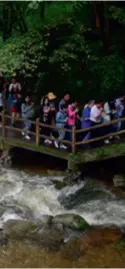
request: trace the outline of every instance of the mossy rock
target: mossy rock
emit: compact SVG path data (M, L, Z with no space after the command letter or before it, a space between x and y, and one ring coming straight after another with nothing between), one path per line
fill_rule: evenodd
M89 228L89 224L83 219L80 217L80 219L78 215L79 220L78 218L78 223L79 223L77 228L76 226L76 229L81 231L85 230Z
M64 227L66 227L76 230L80 230L80 231L82 230L83 231L89 228L89 225L81 216L73 214L64 214L60 215L56 215L52 220L52 224L56 225L60 223L64 225Z
M115 187L123 187L121 186L125 187L125 176L120 174L118 174L114 176L113 181Z
M67 182L55 180L53 180L53 182L55 186L55 188L59 190L67 186L68 185Z

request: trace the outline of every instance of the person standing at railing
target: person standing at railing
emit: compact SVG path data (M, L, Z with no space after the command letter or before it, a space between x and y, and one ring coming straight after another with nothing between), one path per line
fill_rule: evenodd
M59 103L59 112L60 110L62 105L64 105L64 104L68 106L66 107L68 107L70 99L70 95L67 91L66 93L65 91L63 99L61 99L61 101Z
M24 132L23 130L22 134L26 139L30 140L30 136L29 136L28 132L31 128L31 122L27 120L31 120L34 115L34 103L31 103L30 98L31 97L27 96L25 97L25 101L26 102L22 103L21 109L22 115L22 117L25 121L24 122Z
M41 102L40 113L40 122L45 124L49 125L51 124L50 113L51 107L50 109L50 104L49 100L47 96L44 96ZM41 134L43 134L49 137L50 137L51 129L52 128L45 126L47 127L42 126L44 127L41 127ZM52 142L48 137L47 139L43 139L44 141L44 143L48 144L52 144Z
M58 113L57 111L56 118L56 127L59 128L58 130L59 136L58 138L61 140L64 140L65 136L65 131L61 130L60 129L65 127L66 124L68 119L67 116L67 106L66 104L62 104L60 109ZM59 142L55 140L55 142L54 143L56 148L60 148L67 149L67 148L61 141Z
M16 122L18 120L21 115L21 111L22 101L22 96L19 92L17 95L16 108Z
M115 100L115 104L117 112L119 119L121 118L123 113L124 107L124 96L121 96ZM120 122L119 120L118 125L117 131L120 131L121 127L121 120ZM119 136L116 137L119 138Z
M55 101L56 97L53 92L51 92L47 94L48 100L49 98L50 112L50 117L51 125L55 125L56 110Z
M8 103L8 110L10 110L10 108L13 103L14 99L14 95L21 92L21 84L17 82L15 77L13 77L12 80L11 85L10 83L9 88Z
M15 126L16 117L17 113L17 104L16 106L17 102L18 99L16 94L13 94L13 97L10 108L10 112L12 117L11 121L11 125L14 126Z
M113 100L110 100L104 103L104 109L102 114L103 120L104 122L108 122L111 121L111 105L113 102Z
M102 103L99 101L97 101L93 107L91 108L90 117L91 125L92 127L96 126L95 127L102 123L102 119L103 109ZM91 131L91 134L92 138L100 137L104 135L105 135L105 129L101 127L100 128L96 128ZM109 144L110 142L107 138L104 142L105 144ZM93 142L92 145L94 146L98 145L98 142Z
M90 114L92 108L94 104L94 100L90 100L92 101L89 101L87 105L84 107L82 115L82 121L81 128L84 129L89 128L91 127ZM81 136L82 139L87 140L91 138L91 133L90 131L88 132L83 132Z
M56 124L56 115L57 109L55 99L56 101L56 95L52 92L51 92L47 94L48 99L49 97L50 109L50 125L52 125L54 127ZM56 130L52 128L51 127L51 132L50 134L51 138L55 139L53 138L58 137L58 132L56 132Z
M72 104L68 106L67 113L68 117L67 124L68 129L72 131L72 129L75 125L76 127L76 120L79 119L80 121L80 118L78 114L78 110L77 103L78 102L74 101L71 103ZM71 142L72 138L72 132L70 132L66 135L68 135L68 138Z
M118 120L119 118L119 117L116 107L114 103L112 103L111 106L111 120ZM115 122L117 123L113 123L111 126L112 130L112 132L116 132L119 131L119 122ZM116 135L115 138L118 139L120 138Z

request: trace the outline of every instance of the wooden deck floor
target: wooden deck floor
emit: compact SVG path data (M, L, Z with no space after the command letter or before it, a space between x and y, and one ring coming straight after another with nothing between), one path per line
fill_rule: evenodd
M0 141L2 141L5 145L9 145L13 147L18 147L30 150L39 152L58 158L66 160L71 163L76 165L84 163L96 161L105 159L112 158L125 155L125 138L123 135L120 140L115 140L110 144L107 146L102 145L101 147L88 149L79 148L79 150L75 153L71 153L65 150L55 149L54 145L50 145L42 144L38 146L36 145L35 136L36 135L31 135L31 140L27 140L23 137L21 132L14 130L6 130L6 133L4 137L2 135L2 128L0 125ZM23 131L23 124L19 124L21 125L17 125L17 128L21 128Z

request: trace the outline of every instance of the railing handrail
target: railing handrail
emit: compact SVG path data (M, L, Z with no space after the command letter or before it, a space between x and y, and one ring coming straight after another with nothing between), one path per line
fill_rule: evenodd
M29 120L21 118L20 118L17 120L23 122L27 121L36 126L36 130L34 132L30 131L28 131L28 133L34 135L36 138L36 145L40 145L40 138L48 139L52 141L56 141L58 142L62 141L63 143L71 145L72 149L72 152L75 153L76 151L76 146L81 145L85 145L94 142L106 139L107 138L110 136L114 136L118 135L123 134L125 133L125 130L122 130L117 132L113 132L100 137L97 137L89 139L85 141L77 141L76 137L78 133L90 132L95 129L106 127L119 122L123 122L125 121L125 117L119 119L110 121L111 122L102 123L95 126L90 127L85 129L76 130L76 129L75 125L71 130L64 128L60 128L55 125L55 126L47 124L41 123L39 118L36 119L36 121ZM71 141L67 140L62 140L58 138L54 137L47 136L41 133L40 132L40 127L48 127L51 129L59 131L60 130L66 132L68 132L72 134L72 139ZM2 114L2 136L5 137L6 129L11 130L19 132L22 132L23 130L23 129L7 125L5 119L12 119L12 117L8 115L4 114L6 113L4 111Z
M72 132L72 130L70 130L63 128L57 128L56 126L44 124L39 122L39 118L36 119L36 121L22 119L22 118L17 119L22 122L23 122L27 121L34 124L35 126L36 124L36 128L35 132L29 131L27 132L30 134L35 136L36 138L36 144L39 145L40 138L48 139L52 141L54 141L61 142L61 141L66 144L72 145L72 141L66 140L62 140L58 138L54 137L52 137L42 134L40 134L40 129L41 125L43 127L50 127L48 128L56 130L69 131L71 134ZM22 133L23 129L12 126L5 124L2 125L3 129L2 127L3 132L2 132L4 137L5 136L5 132L6 130L10 130ZM5 115L3 111L2 115L2 119L3 123L5 123L5 119L12 119L12 117L8 115Z
M66 128L60 127L62 128L55 126L57 125L52 125L39 122L39 126L42 127L46 127L56 130L61 130L67 132L72 133L72 130ZM18 121L23 122L29 122L35 125L36 125L36 121L35 121L28 119L18 118ZM10 119L12 119L12 117L8 115L6 115L3 117ZM38 117L36 120L39 119Z
M124 134L125 132L125 130L121 130L121 131L109 133L109 134L103 136L90 139L84 141L84 140L80 142L76 142L76 145L83 145L88 144L94 142L101 141L99 140L104 140L109 137L112 136L121 135L119 134Z
M89 131L103 127L109 126L115 123L122 122L124 122L125 120L125 116L124 118L120 118L116 120L111 120L113 121L98 124L98 125L83 129L76 130L76 133L82 133L88 131Z
M125 120L125 116L124 118L120 118L116 120L111 120L113 121L98 124L98 125L83 129L78 129L77 128L76 133L81 133L90 131L96 129L103 127L109 126L115 123L122 122L124 122ZM56 125L52 125L39 122L39 126L44 127L48 127L52 129L65 131L66 132L72 133L72 130L66 128L58 127ZM24 122L26 121L36 125L36 121L35 121L28 119L18 118L18 121ZM8 115L4 115L5 119L6 118L12 119L12 117ZM36 120L39 119L38 117Z

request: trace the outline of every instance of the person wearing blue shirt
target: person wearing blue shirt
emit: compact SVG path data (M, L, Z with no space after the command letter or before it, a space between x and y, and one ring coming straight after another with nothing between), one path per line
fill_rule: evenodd
M67 148L62 142L63 138L64 140L65 135L65 131L61 130L61 128L64 128L67 122L67 106L66 104L62 104L60 110L57 112L56 117L56 126L58 129L58 131L60 142L57 142L56 139L54 143L56 148L60 148L67 149Z
M91 125L90 116L91 108L92 108L94 104L94 100L90 100L92 101L89 101L87 105L84 107L82 117L82 127L81 125L82 129L84 129L89 128ZM83 134L82 136L84 137L82 137L85 141L85 139L89 139L91 134L89 131L86 135L86 132L81 133Z

